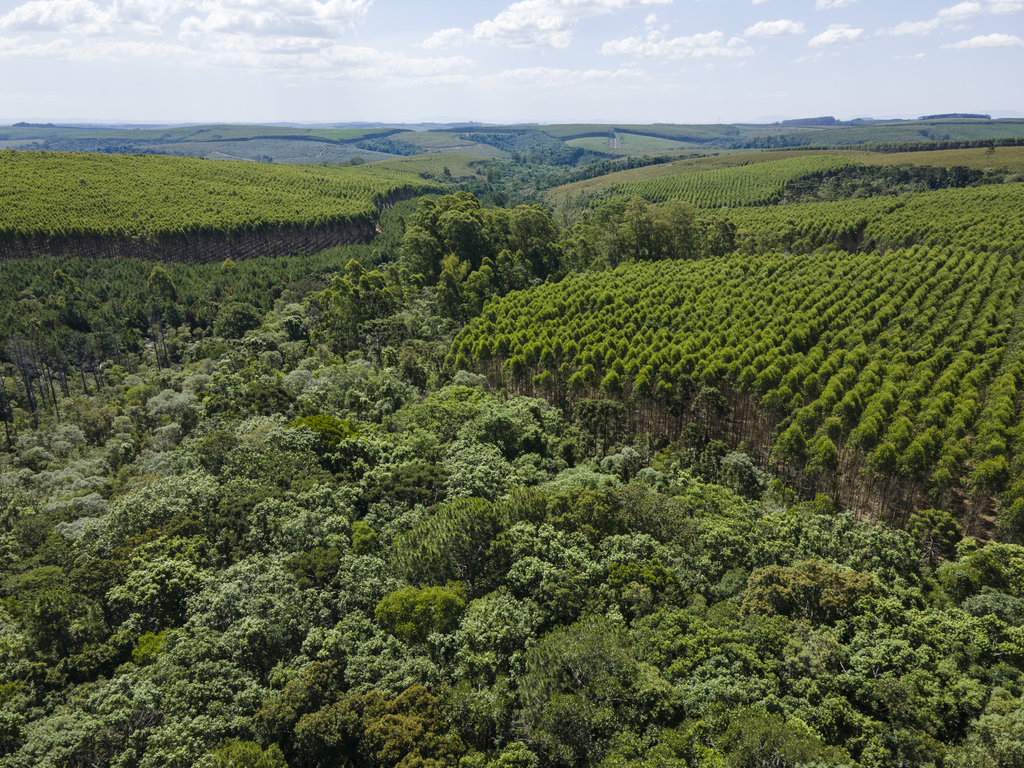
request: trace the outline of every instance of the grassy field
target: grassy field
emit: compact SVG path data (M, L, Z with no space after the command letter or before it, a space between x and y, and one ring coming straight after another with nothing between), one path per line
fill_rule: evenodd
M607 124L566 124L564 125L550 125L537 128L551 137L564 140L571 139L575 137L583 137L597 135L601 134L609 138L614 127Z
M980 148L898 153L841 152L840 154L856 159L869 165L898 165L907 164L923 166L946 167L963 166L974 169L999 168L1004 167L1013 172L1024 172L1024 147L996 147L991 150Z
M564 143L568 146L592 151L605 152L613 152L614 150L611 146L611 139L606 136L593 136L567 140Z

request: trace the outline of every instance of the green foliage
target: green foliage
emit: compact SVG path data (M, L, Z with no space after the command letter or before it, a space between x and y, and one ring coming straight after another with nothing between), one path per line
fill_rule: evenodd
M5 151L0 156L4 186L0 193L10 202L0 223L0 236L139 236L152 238L171 237L192 232L234 233L286 226L318 226L375 219L375 202L400 190L426 192L434 186L412 175L374 168L324 168L243 163L210 162L197 159L99 154L43 153ZM45 197L28 181L35 174L47 175Z
M329 548L317 547L308 552L295 556L285 563L285 569L292 574L300 588L304 589L315 588L323 589L333 586L342 563L343 553L336 548Z
M262 317L256 308L250 304L243 302L230 302L223 306L219 311L213 325L213 332L218 336L233 339L240 339L248 331L258 328L261 323Z
M472 595L478 592L478 582L487 578L491 544L509 524L506 508L478 498L456 500L437 508L434 514L420 521L412 528L395 539L392 550L392 561L406 580L413 583L438 585L457 580L467 584Z
M833 172L854 163L844 157L823 155L759 163L752 166L669 176L650 181L629 183L610 188L613 192L627 196L639 196L652 201L681 200L702 208L717 208L764 204L779 196L786 184L796 179Z
M769 615L778 614L807 619L815 623L833 623L851 615L861 599L872 596L876 591L875 579L871 574L837 571L821 561L809 560L789 569L772 565L755 571L751 575L744 593L742 611L746 614Z
M1018 417L1012 406L1024 371L1016 340L1019 330L1020 272L1001 237L991 249L966 250L990 225L983 216L967 218L967 201L1009 213L1021 193L1001 188L937 192L890 205L889 211L913 208L916 226L933 230L936 243L949 241L948 226L961 221L964 248L915 247L853 254L838 249L807 256L735 253L721 258L663 265L631 264L514 294L488 306L486 315L470 323L454 342L458 358L480 372L500 369L510 390L543 396L575 410L577 425L592 437L586 449L599 456L612 450L620 432L687 437L685 465L718 482L722 456L707 456L719 466L700 465L710 443L721 439L727 448L742 448L759 471L769 467L803 489L828 493L848 507L867 503L866 480L878 486L881 514L903 521L925 492L933 495L935 507L963 515L951 487L971 487L971 504L980 510L986 497L999 497L1004 531L1013 536L1023 508L1012 432ZM878 205L850 231L838 227L828 236L843 239L891 222ZM597 398L620 407L621 416L594 410ZM961 212L951 216L942 209L944 202ZM860 456L869 471L858 475ZM862 280L874 286L864 293Z
M951 559L955 557L956 547L963 535L959 525L948 512L932 509L915 511L908 524L908 531L919 543L924 554L933 562L943 559Z
M468 195L384 212L380 249L192 268L72 260L9 263L0 282L7 365L0 393L11 445L0 455L0 765L349 766L1014 765L1020 751L1024 550L1010 540L1024 516L1020 500L1019 192L962 191L701 217L687 207L616 201L571 221L573 213L485 207ZM457 298L443 310L454 318L480 314L467 331L441 315L437 287L409 269L414 262L448 271ZM260 322L237 338L208 339L232 304L249 304ZM524 152L553 154L555 138L480 133ZM716 126L694 133L707 141L742 140ZM516 180L534 172L519 156Z
M332 453L338 449L344 441L358 433L352 423L327 414L316 414L318 415L305 416L288 424L289 428L295 429L305 427L313 431L319 437L319 447L318 451L322 454Z
M140 637L135 648L132 652L132 661L136 664L141 666L152 663L155 661L165 640L165 632L154 634L150 632L145 634Z
M271 745L267 750L262 750L259 745L251 741L239 741L228 738L221 747L211 753L215 761L216 768L289 768L283 754L277 745Z
M793 767L806 765L853 766L852 762L843 750L827 746L818 735L801 723L788 723L780 715L748 710L738 713L733 719L724 736L722 746L727 755L727 765L736 768L766 768L780 766Z
M323 765L336 761L339 755L350 755L351 764L362 768L372 766L422 766L426 768L454 764L463 750L460 740L449 731L441 703L422 686L411 686L395 698L386 697L376 690L361 695L349 694L335 704L303 717L297 725L295 750L298 765Z
M434 633L444 634L455 628L459 616L466 607L461 586L446 587L408 587L393 593L380 602L374 611L377 622L386 630L403 641L413 644L425 642Z
M352 552L359 555L367 555L375 552L378 546L378 536L377 532L363 521L355 521L352 525Z
M232 434L224 430L214 430L199 441L194 449L202 467L211 474L217 475L226 462L231 451L239 444L239 440Z

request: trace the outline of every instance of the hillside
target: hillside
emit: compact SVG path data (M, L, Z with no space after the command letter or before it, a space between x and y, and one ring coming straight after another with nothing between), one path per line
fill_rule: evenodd
M371 238L379 209L396 201L438 188L414 175L367 167L339 168L283 166L167 158L89 154L26 153L9 151L0 154L0 198L5 202L0 217L0 259L59 252L89 257L122 255L169 260L197 261L245 258L271 252L312 251Z
M629 404L630 431L684 438L697 451L701 440L722 440L755 456L763 469L789 473L801 487L821 488L842 506L884 517L928 503L952 512L976 533L995 496L1003 509L1016 510L1018 449L1011 436L1018 433L1017 387L1024 381L1018 350L1022 316L1019 259L1024 228L1024 186L1002 185L974 190L947 190L903 198L748 210L735 223L775 239L753 238L730 257L713 260L636 264L511 295L493 304L455 340L451 361L455 367L470 366L524 394L549 397L569 411L588 397ZM830 241L834 248L800 258L778 249L807 253ZM1009 531L1022 524L1008 511L999 521Z
M784 160L825 156L845 158L852 163L874 166L898 167L906 165L941 168L964 167L976 170L1004 168L1011 173L1024 173L1024 147L1006 147L920 151L885 153L845 149L819 150L774 150L770 152L742 152L679 160L605 174L581 181L555 187L546 192L545 199L551 205L583 195L594 195L662 178Z
M861 148L888 152L919 149L927 145L933 150L971 145L983 148L993 144L1019 145L1024 139L1024 121L944 118L907 121L867 121L754 125L637 125L623 124L519 126L457 125L361 125L357 127L288 127L233 125L201 125L106 129L78 126L0 126L0 149L9 149L134 154L141 153L285 163L341 163L378 160L424 152L467 152L479 156L505 158L515 154L558 165L588 163L601 158L634 158L661 154L677 157L726 152L792 148Z

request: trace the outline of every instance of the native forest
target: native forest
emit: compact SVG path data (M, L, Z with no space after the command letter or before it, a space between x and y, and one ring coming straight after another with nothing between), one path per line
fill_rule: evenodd
M103 127L24 124L0 130L0 768L888 768L1019 768L1024 765L1024 121L952 114L899 121L803 119L768 125L414 125Z

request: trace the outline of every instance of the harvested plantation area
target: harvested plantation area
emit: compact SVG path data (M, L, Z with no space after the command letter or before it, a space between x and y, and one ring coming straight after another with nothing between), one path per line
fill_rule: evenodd
M488 157L468 154L453 154L445 152L420 154L375 162L372 166L408 173L414 173L426 178L439 178L444 176L444 169L448 167L450 176L457 178L470 177L477 175L480 165L487 162Z
M516 392L539 396L600 425L610 443L617 434L664 435L682 451L701 453L715 442L744 452L806 494L825 493L843 507L902 524L912 510L933 507L953 512L975 535L991 535L992 510L999 508L999 525L1012 532L1022 525L1024 495L1020 389L1023 384L1021 246L1024 224L1019 187L1006 185L993 189L949 190L917 196L896 210L838 203L829 209L833 222L855 223L887 247L852 253L829 247L802 255L782 250L693 261L639 263L568 279L490 303L453 343L452 364L481 372ZM823 205L798 207L813 216Z
M372 167L303 167L140 156L2 152L0 156L0 259L68 253L85 257L129 257L182 261L218 261L230 257L236 259L283 252L308 252L347 243L364 242L373 236L378 211L394 202L438 189L433 183L411 174Z

